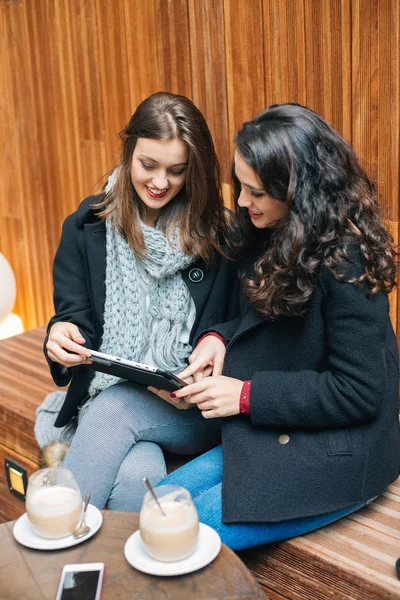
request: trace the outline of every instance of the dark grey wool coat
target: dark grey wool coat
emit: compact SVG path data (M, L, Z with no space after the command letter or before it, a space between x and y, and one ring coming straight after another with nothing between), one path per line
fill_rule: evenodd
M65 220L60 243L55 257L53 270L55 315L48 324L48 331L55 322L66 321L77 325L86 341L86 347L98 350L102 337L105 294L106 246L106 233L104 221L99 220L90 205L99 202L101 198L93 196L85 199L76 211ZM216 323L229 319L238 314L238 292L237 263L229 260L220 255L216 255L212 264L207 267L201 258L181 272L182 277L188 287L196 308L196 318L190 336L190 343L202 331ZM65 401L55 423L58 428L65 425L77 414L78 406L88 399L88 388L94 372L82 366L68 369L50 360L46 352L47 335L44 344L44 351L49 364L53 379L57 385L64 386L70 383Z
M222 420L223 466L223 518L225 522L272 522L321 514L358 504L379 495L399 475L400 455L398 376L398 349L388 312L388 297L383 293L366 297L364 289L351 284L337 281L327 268L321 267L307 313L302 317L282 317L272 320L264 318L242 297L239 318L212 329L223 335L228 343L223 375L251 381L250 416L240 415ZM352 246L349 253L351 264L344 267L352 273L362 274L359 248ZM254 260L254 254L242 262L241 268L251 273Z

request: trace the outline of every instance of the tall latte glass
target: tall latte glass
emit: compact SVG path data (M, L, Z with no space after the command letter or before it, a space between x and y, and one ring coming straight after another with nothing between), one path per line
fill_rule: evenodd
M79 489L71 471L65 468L46 468L33 473L29 479L26 498L26 511L32 527L37 534L46 538L60 538L70 535L77 527L81 519L82 511L82 501Z
M199 524L197 512L189 492L185 488L174 485L165 485L154 488L154 491L165 515L161 512L159 507L149 493L145 495L140 515L140 534L145 549L150 556L157 560L167 562L182 560L191 554L195 550L199 529Z

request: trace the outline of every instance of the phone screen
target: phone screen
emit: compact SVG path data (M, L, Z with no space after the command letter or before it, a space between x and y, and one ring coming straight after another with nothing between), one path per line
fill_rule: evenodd
M96 600L96 593L99 581L100 574L100 570L80 570L78 571L71 571L65 572L61 596L60 595L60 600Z

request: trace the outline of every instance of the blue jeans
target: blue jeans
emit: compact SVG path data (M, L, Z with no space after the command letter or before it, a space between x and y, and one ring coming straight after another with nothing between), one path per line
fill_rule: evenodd
M248 523L238 524L226 524L222 522L222 501L221 497L222 475L222 449L220 445L191 461L175 471L162 480L158 485L169 484L181 485L190 491L199 515L199 520L215 529L219 534L223 543L233 550L239 550L263 544L275 542L305 534L335 521L363 507L365 503L321 515L284 521L259 524Z

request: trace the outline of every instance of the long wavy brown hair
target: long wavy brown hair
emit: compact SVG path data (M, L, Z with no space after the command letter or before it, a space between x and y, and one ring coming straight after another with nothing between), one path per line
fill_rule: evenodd
M357 285L365 284L367 294L388 293L396 286L397 262L398 254L380 216L375 187L360 166L353 150L331 126L312 110L297 104L271 105L253 120L244 124L235 137L237 152L256 173L265 191L275 199L289 204L289 212L273 227L270 244L265 252L254 264L254 277L244 279L245 295L259 312L268 317L304 314L313 291L319 268L323 265L330 269L336 279ZM235 251L241 254L252 247L257 234L246 209L239 207L237 201L240 194L240 184L233 170L234 197L241 237L234 243ZM349 247L359 246L365 268L361 276L355 276L347 266L351 261Z
M135 190L131 180L131 166L134 149L139 138L164 139L181 139L188 147L188 161L186 181L182 189L161 211L160 222L161 228L168 235L172 228L179 227L181 246L183 252L191 256L201 256L207 263L211 262L214 248L221 252L220 241L226 237L227 218L222 198L220 168L209 129L202 114L192 102L184 96L163 92L158 92L145 99L136 109L129 122L119 135L122 141L122 149L114 187L101 202L95 205L96 209L100 209L99 216L104 219L112 215L113 220L119 231L125 237L136 254L140 255L146 252L140 220L145 214L145 207Z

